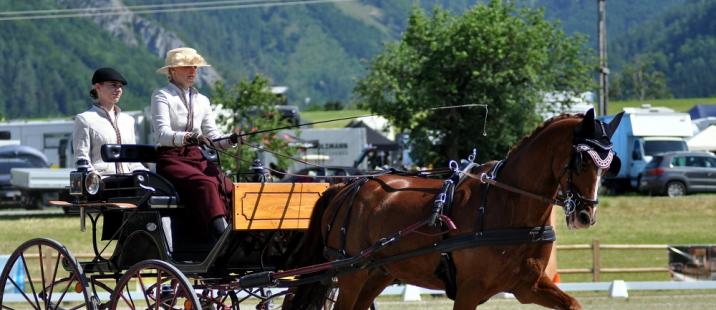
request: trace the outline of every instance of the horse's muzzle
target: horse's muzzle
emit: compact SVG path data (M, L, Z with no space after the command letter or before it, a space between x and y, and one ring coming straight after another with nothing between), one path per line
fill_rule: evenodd
M591 208L585 208L587 209L582 209L571 214L567 216L566 220L568 228L573 229L581 229L588 228L596 223L596 219L593 213L590 212Z

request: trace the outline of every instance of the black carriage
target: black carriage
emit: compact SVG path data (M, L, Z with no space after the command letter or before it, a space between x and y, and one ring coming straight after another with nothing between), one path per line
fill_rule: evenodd
M284 269L291 250L296 248L308 223L314 203L327 187L327 183L236 183L230 211L231 216L230 227L216 240L196 227L196 221L181 200L174 186L164 178L150 171L136 171L131 174L103 176L80 167L71 174L70 199L53 203L79 212L81 231L88 225L92 231L94 256L91 260L79 262L64 246L50 239L34 239L21 244L9 258L0 278L0 303L3 309L138 309L238 309L241 302L250 297L258 297L258 307L267 309L274 297L283 295L283 290L266 288L274 281L266 277L274 271ZM146 145L104 145L102 151L103 159L108 162L155 162L157 148ZM110 243L116 244L111 254L105 252ZM103 219L101 231L97 231L99 218Z

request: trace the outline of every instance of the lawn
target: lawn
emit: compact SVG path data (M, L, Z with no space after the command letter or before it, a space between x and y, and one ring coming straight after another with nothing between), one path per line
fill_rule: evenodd
M624 101L610 101L607 108L608 114L614 114L620 112L625 107L639 107L643 104L649 104L655 107L667 107L679 112L686 112L696 104L716 104L716 98L678 98L676 99L652 99L641 101L634 100Z
M598 214L598 224L592 228L584 230L568 230L561 219L561 209L557 227L558 233L558 245L591 244L595 238L603 244L633 244L637 245L654 244L716 244L716 235L712 232L716 224L716 195L702 194L678 198L635 196L601 196ZM0 253L9 254L23 241L37 237L46 237L54 239L65 245L73 253L91 253L91 235L88 222L88 232L79 232L79 218L75 215L61 217L17 218L0 218ZM664 250L633 250L602 250L601 264L603 268L632 267L666 267L668 260L668 253ZM592 264L592 253L588 250L558 251L558 268L590 268ZM654 273L602 274L602 281L613 279L621 279L629 281L648 280L668 280L668 276L665 272ZM591 281L591 274L563 274L562 282Z

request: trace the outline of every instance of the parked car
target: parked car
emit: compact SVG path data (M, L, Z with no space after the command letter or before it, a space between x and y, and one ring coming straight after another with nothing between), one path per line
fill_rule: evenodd
M357 168L346 166L329 166L325 167L308 167L288 175L281 180L281 182L322 182L337 183L342 182L344 178L330 178L330 176L350 176L361 175L364 173ZM325 176L329 176L329 178L324 178Z
M688 193L701 192L716 192L716 155L709 152L678 151L658 154L653 157L652 161L646 165L641 174L639 189L642 192L653 194L664 194L672 197L684 195Z
M18 158L0 158L0 204L20 204L22 197L22 193L20 189L11 184L11 169L16 168L24 168L35 167L30 161Z

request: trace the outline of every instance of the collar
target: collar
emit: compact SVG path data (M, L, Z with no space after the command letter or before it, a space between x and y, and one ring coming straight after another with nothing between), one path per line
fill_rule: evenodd
M91 109L95 110L97 112L103 112L108 115L110 114L108 110L107 110L103 107L97 103L94 103ZM115 103L114 108L114 114L117 115L120 113L121 113L121 108L117 105Z

